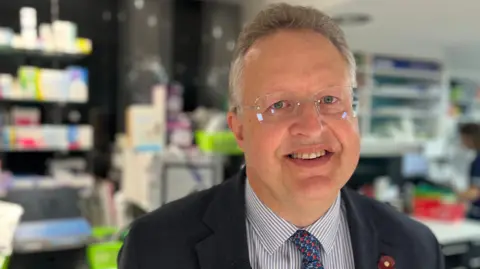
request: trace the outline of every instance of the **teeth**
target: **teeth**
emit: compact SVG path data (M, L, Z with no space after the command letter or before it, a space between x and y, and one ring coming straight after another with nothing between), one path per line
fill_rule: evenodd
M307 159L305 160L314 159L325 155L326 152L323 149L322 151L309 153L295 153L291 154L291 157L295 159Z

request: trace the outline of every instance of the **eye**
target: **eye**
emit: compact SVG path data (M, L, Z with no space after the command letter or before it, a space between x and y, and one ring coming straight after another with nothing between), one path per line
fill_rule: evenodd
M336 102L338 99L336 97L332 96L324 96L323 98L322 96L321 103L329 104L332 104Z
M275 102L271 107L271 109L281 109L286 107L287 105L288 104L284 101L277 101L279 102Z

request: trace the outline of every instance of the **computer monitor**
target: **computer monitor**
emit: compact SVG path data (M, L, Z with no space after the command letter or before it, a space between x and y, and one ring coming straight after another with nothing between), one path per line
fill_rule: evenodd
M22 217L22 222L27 222L49 220L68 219L82 217L82 213L79 206L79 189L67 187L53 188L46 188L34 187L32 188L25 188L11 189L9 191L4 199L9 202L15 203L21 205L24 209L24 213Z
M405 178L417 178L419 177L428 178L429 167L427 158L424 155L416 153L408 153L410 154L405 154L402 159L402 176Z
M24 214L20 223L16 230L14 241L14 252L11 258L9 269L47 268L52 269L79 268L77 265L85 263L85 246L91 236L91 226L83 216L79 206L79 189L70 187L42 188L29 188L11 189L3 200L19 204L24 208Z

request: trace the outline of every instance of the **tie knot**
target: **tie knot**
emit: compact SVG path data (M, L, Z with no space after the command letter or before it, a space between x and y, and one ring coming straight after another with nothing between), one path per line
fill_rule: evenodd
M305 230L298 230L291 238L291 240L297 248L302 254L302 258L303 268L322 268L320 261L321 256L320 255L320 249L321 245L317 238Z

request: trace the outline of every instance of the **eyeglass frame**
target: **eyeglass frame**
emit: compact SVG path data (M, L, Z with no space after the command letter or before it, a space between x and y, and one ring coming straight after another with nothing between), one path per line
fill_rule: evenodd
M333 86L328 88L332 88L340 87L345 88L349 88L351 89L352 101L352 108L355 118L358 113L358 107L359 103L358 98L356 92L359 88L355 86L351 86L347 85L348 86ZM261 109L259 105L237 105L232 107L232 112L236 114L243 112L243 109L250 109L259 111ZM259 99L274 93L271 93L264 96L257 96L254 102L255 103L259 101ZM315 94L318 94L322 91L319 91L319 92Z

